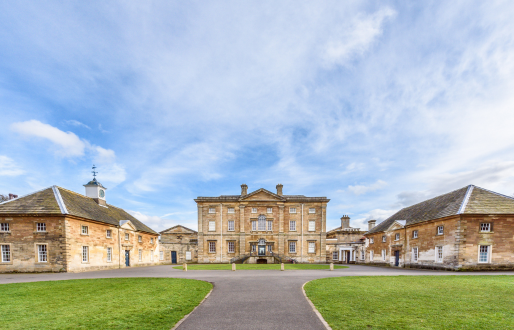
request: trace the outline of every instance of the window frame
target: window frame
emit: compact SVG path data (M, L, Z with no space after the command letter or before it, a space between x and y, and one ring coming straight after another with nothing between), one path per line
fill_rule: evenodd
M385 261L386 261L386 250L384 249L383 248L381 254L382 252L382 260Z
M437 230L436 234L437 236L441 236L444 235L444 227L442 224L441 226L437 226Z
M295 214L297 213L296 208L297 207L289 207L289 213L291 214Z
M4 223L0 223L0 232L10 232L10 224L7 222L2 222ZM5 229L6 228L8 229Z
M338 251L333 251L332 254L332 260L339 260L339 255Z
M253 214L258 213L258 208L256 207L252 207L251 210L252 215Z
M138 262L142 262L143 258L143 249L138 249Z
M252 228L251 230L253 231L257 231L257 220L251 220L251 224Z
M487 264L491 263L491 258L492 252L491 254L492 249L492 245L478 245L478 263L481 264ZM487 260L485 261L481 261L481 256L482 250L481 252L482 247L486 247L487 248L486 255Z
M479 226L479 232L484 233L488 233L492 232L492 223L488 222L489 223L480 223ZM487 230L482 230L483 226L486 226L487 224Z
M290 220L289 223L289 231L297 231L296 226L296 220Z
M400 233L395 233L395 241L399 241L401 236L400 237Z
M211 214L215 214L216 212L216 208L210 207L209 206L208 213Z
M216 221L210 220L209 219L208 226L208 231L211 232L215 232L216 230Z
M308 241L308 253L310 254L312 254L316 253L316 242L310 241Z
M112 231L111 229L107 229L106 232L106 238L107 238L111 239L112 237Z
M36 248L36 253L37 263L48 263L48 244L46 243L37 243L35 244ZM43 254L45 257L44 259L46 260L41 260L41 252L45 253ZM40 251L40 247L43 247L44 245L44 251Z
M297 252L296 245L297 245L296 243L298 242L294 241L289 241L288 245L289 249L288 250L290 254L296 254Z
M273 231L273 221L271 220L267 220L267 225L266 223L267 229L266 231Z
M382 238L382 242L385 243L387 238L386 239L386 235L383 235Z
M309 220L308 227L308 231L311 232L315 232L316 230L316 221L314 220Z
M107 247L107 262L112 262L112 247Z
M443 263L444 261L444 250L443 246L437 245L435 251L435 262L438 263Z
M235 231L235 221L233 220L228 220L227 225L227 231Z
M412 235L412 237L413 239L417 239L419 237L418 232L418 230L413 230Z
M88 227L90 226L82 225L81 226L81 235L88 236L89 234L89 229Z
M47 232L46 227L46 223L44 222L36 222L36 232L41 232L39 233L46 232Z
M271 207L267 207L267 214L269 214L273 213L273 208Z
M89 263L90 258L89 257L89 246L82 246L81 257L82 263Z
M164 251L159 251L159 260L162 261L164 260Z
M316 212L316 208L309 208L309 209L308 213L311 214L315 214Z
M0 244L0 262L4 264L12 264L13 261L12 254L11 244L7 243L9 244ZM5 260L4 257L7 256L9 260Z
M235 241L228 241L227 244L227 253L235 253Z
M216 241L208 241L209 253L216 253Z
M227 207L227 213L230 214L235 214L235 208L233 207Z
M129 233L125 233L125 239L126 241L130 240L130 234Z

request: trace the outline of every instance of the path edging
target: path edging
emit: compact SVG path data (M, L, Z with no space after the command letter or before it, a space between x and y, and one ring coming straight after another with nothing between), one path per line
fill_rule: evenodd
M303 294L313 310L320 320L324 326L326 330L332 330L332 329L329 325L324 319L321 314L316 308L315 306L307 296L305 291L304 288L305 285L313 280L306 282L302 285L302 290Z
M175 330L191 315L205 300L209 297L212 292L214 288L214 283L210 282L208 282L212 284L212 287L208 294L204 297L204 298L191 312L186 315L180 320L176 323L174 327L169 330Z

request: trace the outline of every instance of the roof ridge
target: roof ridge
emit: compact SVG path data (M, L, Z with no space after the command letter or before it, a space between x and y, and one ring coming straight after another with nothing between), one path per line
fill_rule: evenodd
M464 213L465 209L466 208L474 188L474 185L469 185L464 198L458 211L457 214L461 214Z
M58 187L56 188L61 189L74 194L77 195L82 196L80 197L91 198L87 196L71 190L55 185L55 187Z
M13 199L6 201L0 203L0 205L2 205L8 203L12 201L18 200L25 197L41 192L48 189L52 188L54 186L50 186L45 188L44 188L35 192L30 193Z
M52 188L54 195L62 214L69 214L69 213L63 200L59 190L56 185L53 185Z

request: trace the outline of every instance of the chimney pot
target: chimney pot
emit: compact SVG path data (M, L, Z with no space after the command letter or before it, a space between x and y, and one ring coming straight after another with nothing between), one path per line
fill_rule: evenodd
M283 194L283 185L281 184L277 184L276 188L277 190L277 195L282 196Z
M247 195L248 187L246 184L242 184L241 187L241 195Z
M368 220L368 231L375 227L376 220Z
M343 215L345 216L341 217L341 227L342 229L346 228L350 228L350 217L347 215Z

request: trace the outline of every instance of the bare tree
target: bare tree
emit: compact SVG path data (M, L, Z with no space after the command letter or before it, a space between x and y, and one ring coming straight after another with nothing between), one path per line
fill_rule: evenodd
M10 198L6 195L4 195L0 194L0 202L8 201L9 199Z

